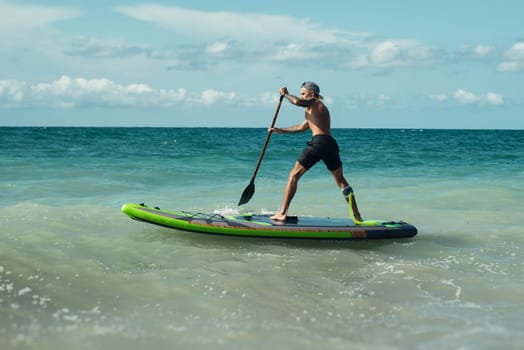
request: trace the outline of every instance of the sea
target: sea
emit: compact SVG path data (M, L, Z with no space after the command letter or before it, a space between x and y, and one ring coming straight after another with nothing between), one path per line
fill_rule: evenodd
M521 349L524 341L524 130L333 129L341 150L344 173L354 190L363 219L402 220L417 226L419 235L408 239L339 241L335 240L269 239L219 236L184 232L131 220L120 211L124 203L142 203L167 209L212 213L272 213L279 209L288 174L310 134L272 135L255 182L255 194L246 206L236 206L244 189L249 184L268 131L262 128L112 128L0 127L0 349L77 350L116 349ZM321 162L304 175L290 209L292 216L348 217L348 207L329 172Z

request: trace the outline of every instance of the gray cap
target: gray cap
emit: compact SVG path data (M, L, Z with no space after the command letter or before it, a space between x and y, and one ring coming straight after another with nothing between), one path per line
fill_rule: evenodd
M314 92L322 99L323 98L320 94L320 89L318 85L314 82L310 81L307 81L303 83L301 87Z

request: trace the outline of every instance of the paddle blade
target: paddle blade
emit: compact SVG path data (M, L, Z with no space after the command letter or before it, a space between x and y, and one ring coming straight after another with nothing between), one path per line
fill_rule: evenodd
M252 197L255 191L255 185L253 181L244 189L244 190L241 196L240 200L238 204L239 206L247 203Z

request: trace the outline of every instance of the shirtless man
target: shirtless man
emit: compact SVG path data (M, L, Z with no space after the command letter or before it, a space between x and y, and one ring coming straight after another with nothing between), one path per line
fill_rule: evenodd
M285 221L290 204L297 190L297 183L304 173L322 159L333 176L337 185L343 192L345 198L349 203L349 196L354 193L343 175L342 164L339 155L339 148L337 143L331 135L330 118L330 114L328 108L322 103L319 86L315 82L307 81L302 84L301 89L301 97L299 97L289 94L287 87L282 87L279 92L292 104L305 108L305 120L300 124L285 128L271 128L267 131L279 134L288 133L297 133L310 129L312 133L312 140L308 142L295 164L289 175L288 181L285 189L281 209L271 217L272 220L279 221ZM353 214L356 220L363 221L357 207L355 200L353 196L352 205Z

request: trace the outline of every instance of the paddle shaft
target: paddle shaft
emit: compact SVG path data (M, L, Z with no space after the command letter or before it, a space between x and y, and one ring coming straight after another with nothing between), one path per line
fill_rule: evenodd
M256 166L253 174L251 178L250 183L253 183L259 169L266 150L268 146L269 142L272 132L268 132L263 148L260 155ZM284 95L280 95L279 103L278 104L271 124L270 129L274 127L275 125L278 114L284 97Z

